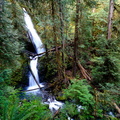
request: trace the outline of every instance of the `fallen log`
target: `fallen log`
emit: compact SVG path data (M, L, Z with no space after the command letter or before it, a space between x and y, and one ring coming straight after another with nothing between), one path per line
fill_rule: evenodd
M47 53L51 52L56 51L56 50L57 47L57 50L63 49L62 48L62 46L58 46L53 48L42 53L38 54L36 54L26 50L22 51L22 52L27 54L27 56L30 56L34 58L34 57L42 55L46 53ZM73 46L73 43L69 43L71 44L66 44L65 47L68 46Z
M86 71L85 69L78 60L77 63L77 64L84 78L90 81L91 81L91 78L88 72L87 73L87 69Z
M36 78L33 73L31 69L31 68L30 66L30 71L34 79L40 90L41 90L41 87L36 79Z
M114 101L113 104L120 115L120 108L118 106Z
M25 90L21 92L26 92L36 90L40 88L36 88L35 89Z
M56 51L56 48L53 48L49 50L39 54L35 54L31 56L34 57L42 55L46 53L53 52L51 51ZM58 50L62 48L60 45L59 47L57 47Z

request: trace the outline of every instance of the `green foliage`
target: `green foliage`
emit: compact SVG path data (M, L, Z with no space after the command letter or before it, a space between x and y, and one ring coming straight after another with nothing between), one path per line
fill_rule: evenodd
M40 99L36 98L36 100L34 95L34 99L29 101L29 103L27 99L20 100L19 97L19 92L12 87L8 86L4 87L0 86L1 87L3 88L0 91L1 95L0 93L0 107L1 111L0 112L0 116L1 120L27 120L25 119L34 120L32 119L36 120L40 119L42 120L46 119L46 120L51 118L51 114L48 108L48 106L43 105Z
M0 84L5 84L5 83L9 84L10 83L11 73L12 73L11 69L3 69L5 70L1 71L0 76Z
M33 106L26 108L28 109L25 109L22 111L21 112L19 111L20 107L19 103L17 102L13 104L11 108L11 104L7 103L5 103L3 111L3 119L1 120L25 120L31 116L35 113L36 113L33 109L37 106L33 105Z
M84 81L86 80L77 80L75 79L70 81L73 83L67 88L69 89L65 89L64 92L66 98L72 102L70 103L71 102L67 103L66 104L66 105L64 109L62 110L66 112L65 113L69 114L67 115L69 116L76 119L81 119L85 118L83 119L91 118L93 117L91 112L93 111L93 106L95 102L93 97L91 93L89 91L91 87ZM81 106L80 110L79 107L77 106L81 105Z
M96 84L102 83L104 84L106 82L114 82L112 81L116 82L119 81L120 76L119 73L120 72L119 65L119 50L118 43L119 45L118 41L120 40L107 40L103 38L98 40L94 42L94 49L90 52L93 52L94 53L92 58L91 59L91 60L93 63L92 67L91 65L92 71L93 82Z
M20 55L21 50L24 48L24 42L21 42L22 37L23 39L22 31L24 34L23 26L22 28L23 23L22 21L22 17L19 17L23 15L22 14L20 11L21 11L17 4L14 4L14 7L18 6L17 7L17 11L15 8L14 10L12 6L13 4L11 2L5 1L4 6L4 10L1 15L1 23L0 40L0 54L1 52L0 57L1 69L6 67L7 66L8 68L8 64L10 66L12 66L11 63L13 64L13 63L17 66L21 65L20 64L19 60L20 61L21 60ZM20 21L22 22L19 22Z
M60 119L61 120L68 120L68 117L73 118L76 120L79 119L80 115L80 113L77 108L77 105L67 102L66 102L63 108L61 109L60 114L58 119L57 118L56 116L55 120L58 120Z
M29 117L29 120L34 120L32 119L36 120L40 120L38 119L43 120L47 119L45 120L47 120L51 118L52 117L50 112L48 108L49 107L43 104L42 103L41 99L37 97L33 96L34 98L32 101L31 99L29 103L26 99L24 99L21 101L21 105L20 110L21 112L26 109L33 106L37 106L33 108L35 109L33 109L32 108L30 112L35 111L34 115L33 113L32 116Z
M120 87L120 83L118 82L114 83L107 83L103 86L102 84L101 86L104 91L104 92L106 95L106 99L107 103L111 103L111 100L113 102L117 102L115 103L120 104L119 90L120 89L119 85Z
M94 96L88 92L94 93L93 92L91 88L90 90L90 86L83 80L72 80L72 84L66 89L64 91L65 96L69 101L70 102L66 102L65 105L61 111L60 115L58 116L62 119L67 119L66 117L68 116L73 119L77 120L78 119L84 119L82 120L91 119L101 119L105 120L110 119L117 119L116 117L112 117L108 115L109 116L105 116L102 114L109 113L109 111L114 111L113 105L113 101L119 104L119 93L117 96L116 94L119 90L119 84L115 86L115 84L108 84L101 89L104 89L104 92L100 92L96 90L95 89ZM81 108L79 109L78 105L81 105Z
M23 61L21 56L21 52L24 48L25 46L25 42L22 40L25 40L26 37L24 36L25 30L23 28L23 14L21 9L18 3L12 1L6 0L4 2L4 11L1 12L1 16L0 20L1 24L0 39L0 83L3 85L11 85L15 86L16 85L14 81L20 81L22 76L14 75L14 79L12 78L13 74L16 74L16 72L21 66ZM21 71L20 74L22 71L21 69Z
M6 110L5 106L5 104L9 103L10 101L13 105L15 102L15 100L17 100L16 92L17 93L19 92L13 89L15 88L8 86L5 85L7 84L0 84L0 94L1 92L0 97L0 108L1 110ZM1 118L2 116L3 118L4 113L3 115L3 111L0 111ZM5 109L4 109L4 108L5 108Z
M75 99L75 103L85 106L88 106L93 104L94 103L93 98L93 97L89 92L90 86L85 83L85 81L81 80L76 80L78 81L74 80L71 80L72 84L73 85L70 85L68 89L64 90L65 94L66 97L74 101Z

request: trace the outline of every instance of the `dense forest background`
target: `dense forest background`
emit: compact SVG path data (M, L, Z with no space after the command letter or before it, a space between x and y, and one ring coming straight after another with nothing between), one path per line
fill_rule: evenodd
M0 32L0 120L21 120L25 119L34 120L67 120L68 116L75 120L90 120L94 119L105 120L116 120L120 118L120 0L4 0L0 2L0 22L1 27ZM28 86L28 68L29 54L33 54L31 41L28 38L23 16L23 8L25 8L31 17L35 27L45 46L47 53L39 59L39 67L40 75L42 75L41 81L46 81L49 85L49 89L51 89L53 94L57 100L65 101L65 106L54 115L50 112L47 105L43 105L40 98L34 97L29 101L26 99L20 97L22 89ZM76 105L82 105L82 109L78 110Z

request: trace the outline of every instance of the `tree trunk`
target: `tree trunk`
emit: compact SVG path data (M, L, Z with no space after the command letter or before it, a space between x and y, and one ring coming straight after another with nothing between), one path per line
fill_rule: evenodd
M77 55L78 41L79 38L78 35L79 37L78 32L79 27L78 29L79 25L79 8L80 0L76 0L76 13L75 26L75 30L74 43L74 55L73 68L73 76L75 77L76 76L77 62Z
M112 20L114 8L114 0L110 0L109 6L109 10L108 21L108 28L107 35L107 39L110 39L111 38L112 30Z
M63 79L65 79L65 66L64 68L65 60L64 54L65 50L65 44L64 31L64 9L63 4L61 0L59 0L58 5L59 3L59 12L60 22L61 26L60 24L60 30L62 43L62 61L63 75Z
M56 32L57 30L56 29L55 16L55 2L56 1L52 0L52 11L53 25L54 39L56 51L56 60L57 66L58 76L58 80L62 79L61 78L61 70L60 59L60 55L58 50L57 39Z

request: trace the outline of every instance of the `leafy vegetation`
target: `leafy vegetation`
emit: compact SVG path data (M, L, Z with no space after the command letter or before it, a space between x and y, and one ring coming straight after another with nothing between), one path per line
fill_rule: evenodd
M17 120L15 119L23 120L27 119L32 120L48 120L53 119L58 120L66 120L69 118L77 120L81 119L82 120L98 119L103 120L115 120L119 119L120 109L120 70L120 31L119 27L120 19L120 0L113 1L114 5L113 18L108 20L108 14L110 17L109 6L111 0L38 0L4 0L4 9L0 9L0 20L1 24L0 37L0 120ZM20 98L20 91L19 86L26 86L27 78L27 70L28 53L31 52L32 46L27 37L27 33L24 26L23 13L22 7L24 7L32 18L34 25L44 44L47 50L54 50L47 53L39 60L42 64L39 68L40 74L44 75L44 80L49 83L49 86L53 93L58 98L66 101L64 106L59 112L52 116L47 106L42 104L41 100L37 98L30 100ZM108 37L108 24L111 28L111 36ZM109 112L111 112L115 115L110 115ZM109 20L112 24L110 26Z

